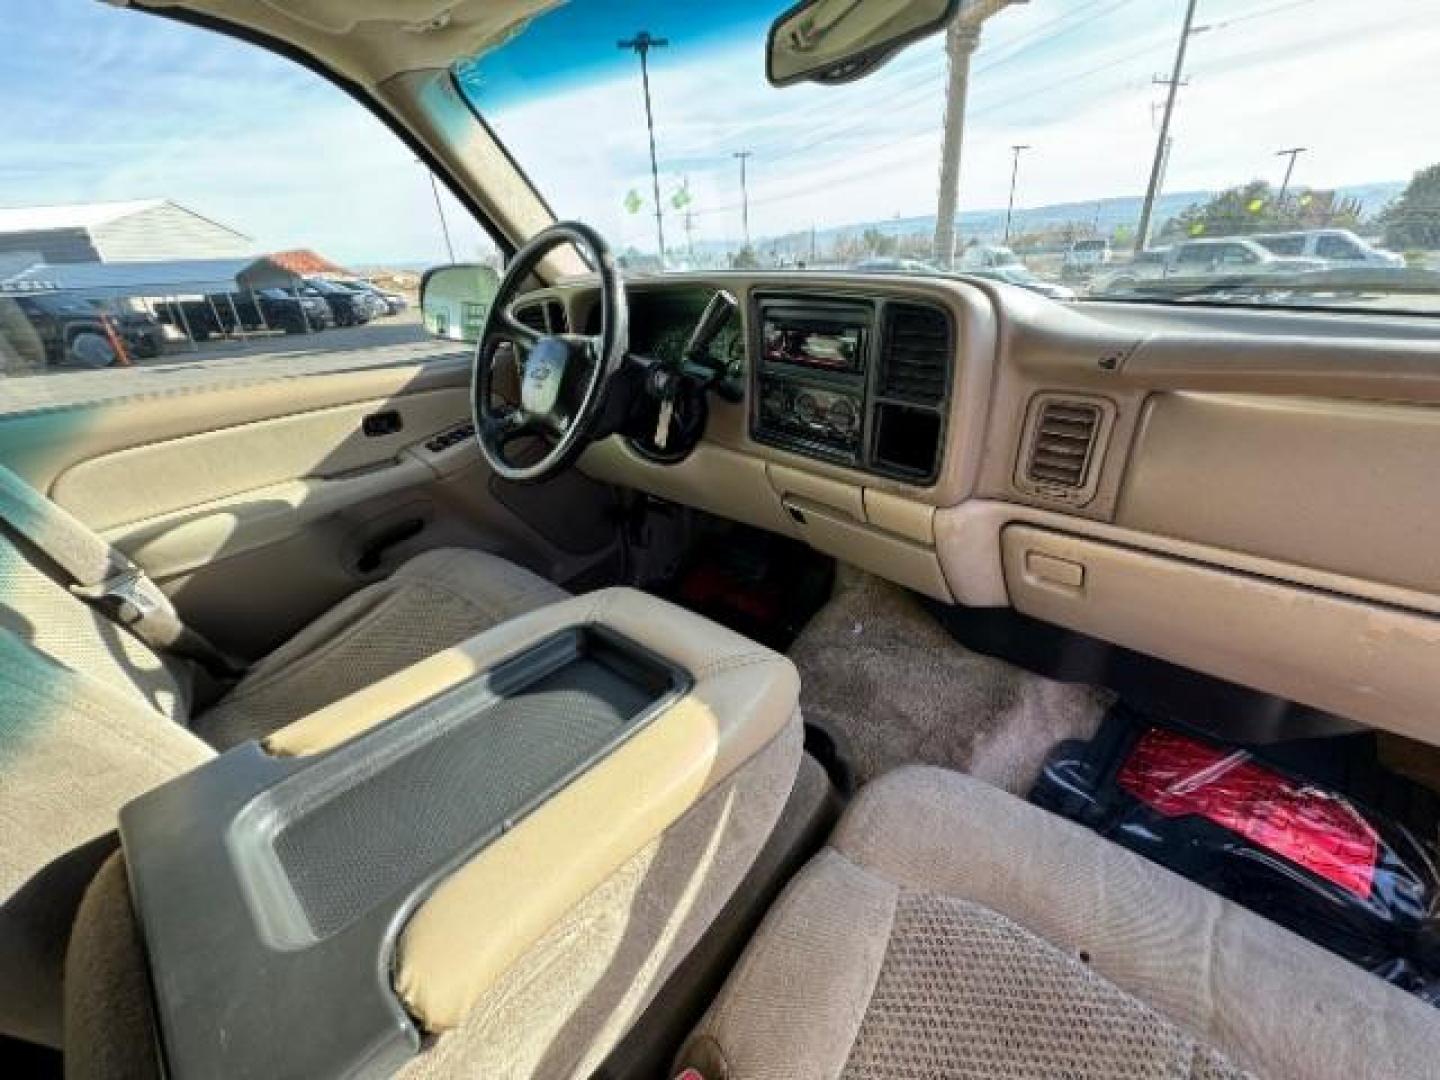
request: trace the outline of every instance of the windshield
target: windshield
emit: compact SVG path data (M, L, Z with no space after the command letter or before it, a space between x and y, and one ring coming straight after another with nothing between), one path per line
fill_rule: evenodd
M846 85L770 87L764 77L766 31L783 2L696 4L575 0L540 14L506 41L455 66L458 85L559 217L584 219L604 231L630 271L742 268L883 270L944 273L1017 264L1084 297L1197 300L1440 311L1440 74L1430 0L1051 0L963 5L958 27L918 42L867 78ZM1300 262L1232 251L1180 263L1164 256L1186 242L1282 233L1300 235ZM1365 244L1316 243L1321 230L1355 233ZM1066 259L1070 252L1109 252L1103 260Z

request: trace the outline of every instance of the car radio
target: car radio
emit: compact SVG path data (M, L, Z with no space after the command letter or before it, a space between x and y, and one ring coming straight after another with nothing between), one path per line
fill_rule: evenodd
M853 463L860 461L864 441L866 375L875 315L873 305L867 302L799 297L769 297L759 299L756 323L760 333L757 401L752 430L758 441Z

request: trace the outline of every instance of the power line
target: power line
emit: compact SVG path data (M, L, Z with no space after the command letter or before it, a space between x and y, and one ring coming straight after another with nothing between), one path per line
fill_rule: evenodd
M944 65L938 63L906 74L920 78L909 79L902 85L886 88L888 93L866 98L867 111L875 111L898 105L901 109L918 104L941 104L945 78ZM846 118L811 129L809 138L806 142L767 156L767 161L780 161L800 155L826 142L853 134L875 124L873 119L857 120ZM1065 34L1103 18L1135 0L1114 0L1109 7L1044 39L1047 43ZM975 75L1005 66L1021 53L1029 51L1028 47L1002 55L976 67ZM1041 30L1072 18L1086 9L1069 12L1033 29L1017 41L1032 41ZM1046 84L1045 90L1064 83L1063 82ZM893 107L886 121L887 125L893 121ZM828 112L831 108L818 106L817 111ZM1103 0L1091 0L1091 8ZM1157 43L1161 39L1157 36L1149 39ZM1027 92L1023 97L1034 96ZM1126 57L1114 62L1123 62Z
M1015 102L1038 96L1061 87L1067 87L1096 75L1113 71L1115 66L1151 53L1155 47L1153 43L1143 48L1077 73L1065 75L1051 82L1035 86L1024 94L1010 97L987 108L969 110L971 117L992 113ZM813 181L807 181L805 186L794 192L749 199L752 207L814 196ZM921 129L908 132L904 135L866 146L864 150L869 154L930 135L930 131ZM843 178L848 181L891 170L894 164L887 162L871 168L848 174ZM737 202L696 211L697 216L732 212L740 208ZM775 160L793 154L776 155ZM928 151L932 148L927 145L924 149Z
M1061 37L1106 17L1115 11L1135 1L1133 0L1115 0L1108 7L1089 17L1039 40L1033 40L1034 34L1018 40L1030 42L1021 47L1008 52L1003 52L986 63L978 65L973 74L979 75L1010 62L1039 45L1048 44ZM1078 11L1072 11L1044 25L1050 26L1074 16ZM1006 43L1012 45L1017 43Z

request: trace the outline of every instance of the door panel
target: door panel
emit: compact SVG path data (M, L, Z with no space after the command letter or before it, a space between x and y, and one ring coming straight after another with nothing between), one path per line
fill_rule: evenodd
M469 393L467 388L448 388L373 399L230 426L114 451L82 461L60 474L50 492L53 500L101 530L271 486L307 481L325 481L399 465L405 450L464 420L469 416ZM366 431L367 421L379 418L374 435Z
M489 472L471 440L434 452L425 445L433 436L470 419L468 365L444 362L415 367L362 370L140 398L4 418L0 423L0 451L34 484L136 559L173 596L187 619L224 647L249 658L261 655L358 587L382 577L422 550L449 545L483 547L563 582L608 556L614 535L555 536L555 522L544 524L549 540L518 515L529 500L496 498ZM603 516L612 492L589 482L564 488L576 523Z

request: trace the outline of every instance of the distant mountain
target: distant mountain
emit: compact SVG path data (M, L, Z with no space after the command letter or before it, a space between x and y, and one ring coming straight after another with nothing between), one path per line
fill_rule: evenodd
M1088 226L1107 236L1120 226L1133 228L1138 222L1144 197L1133 195L1015 209L1012 216L1011 233L1030 232L1073 225ZM934 214L866 221L815 230L813 243L818 250L829 250L836 240L872 229L889 236L933 235L936 220ZM962 210L957 216L958 243L974 238L997 243L1004 233L1005 209ZM1358 199L1367 218L1380 210L1406 187L1404 181L1388 181L1345 186L1336 189L1339 197ZM1154 234L1158 234L1168 220L1194 204L1208 200L1217 192L1197 190L1162 194L1156 201L1153 223ZM757 239L755 245L758 250L804 255L811 246L811 233L807 231ZM719 255L733 247L722 242L706 241L695 244L697 255Z

